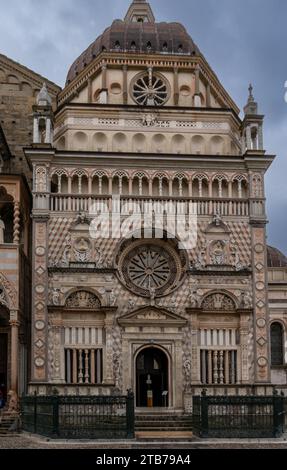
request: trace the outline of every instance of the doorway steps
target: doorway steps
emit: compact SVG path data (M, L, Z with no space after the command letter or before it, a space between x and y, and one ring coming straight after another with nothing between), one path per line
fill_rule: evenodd
M144 440L169 439L182 441L190 440L194 438L192 430L192 417L188 415L178 414L160 414L156 413L154 414L136 414L135 421L135 431L137 439Z
M0 415L0 437L4 437L15 436L15 434L19 433L19 416L14 413L12 414L7 411L3 411Z

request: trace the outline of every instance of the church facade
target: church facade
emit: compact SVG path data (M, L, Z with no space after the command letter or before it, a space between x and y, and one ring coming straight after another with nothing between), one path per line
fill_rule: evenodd
M53 103L53 85L42 87L33 106L33 134L25 152L33 183L31 259L31 368L27 393L51 394L55 389L62 395L100 395L123 394L130 388L135 392L137 410L146 407L189 410L192 395L206 389L212 394L269 393L272 385L285 386L287 309L286 298L287 260L278 250L267 248L264 176L275 157L263 150L263 119L250 87L242 121L237 107L183 26L177 23L157 23L147 1L134 0L130 6L124 20L116 20L71 66L64 89L57 95L57 105Z

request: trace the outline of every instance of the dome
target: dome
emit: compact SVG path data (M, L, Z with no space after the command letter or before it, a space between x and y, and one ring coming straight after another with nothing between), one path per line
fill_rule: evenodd
M268 246L267 249L267 259L268 267L271 268L278 268L287 267L287 257L279 250L273 247Z
M142 53L153 53L193 55L200 52L187 32L184 26L177 22L169 23L164 22L158 23L155 22L153 14L149 4L144 1L137 0L132 3L124 20L115 20L80 56L73 64L70 69L67 78L66 84L68 84L103 51L111 52Z

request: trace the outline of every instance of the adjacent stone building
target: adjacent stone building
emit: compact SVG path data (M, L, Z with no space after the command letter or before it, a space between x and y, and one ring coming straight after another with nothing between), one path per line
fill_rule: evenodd
M263 119L250 87L242 121L237 107L183 26L178 23L157 23L147 1L133 1L124 20L115 20L71 66L64 89L59 92L56 105L52 102L59 89L52 84L38 86L27 130L34 143L24 150L29 167L33 170L32 246L31 365L28 393L50 394L56 388L60 394L96 395L135 392L137 409L166 407L170 410L190 409L191 395L206 388L212 393L245 393L270 391L271 384L286 385L286 300L287 270L284 256L266 247L266 224L264 176L275 157L264 152Z
M19 394L26 393L30 374L31 349L31 219L32 199L31 195L32 173L23 151L23 147L31 145L33 141L33 121L32 117L34 104L45 79L23 66L0 54L0 387L6 401L8 391ZM60 88L46 80L54 105L56 96Z

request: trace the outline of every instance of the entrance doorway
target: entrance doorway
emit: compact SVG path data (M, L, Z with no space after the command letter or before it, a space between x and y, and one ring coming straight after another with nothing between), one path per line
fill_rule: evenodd
M136 394L136 401L137 407L169 407L169 391L168 386L169 380L168 367L168 359L166 354L160 349L155 347L151 347L145 349L138 354L136 361L136 383L137 387Z
M7 362L8 356L7 352L8 346L8 335L6 334L0 334L0 391L3 395L4 400L6 403L7 395ZM0 394L1 397L1 393Z

